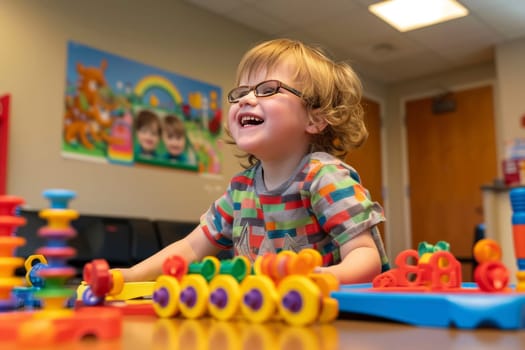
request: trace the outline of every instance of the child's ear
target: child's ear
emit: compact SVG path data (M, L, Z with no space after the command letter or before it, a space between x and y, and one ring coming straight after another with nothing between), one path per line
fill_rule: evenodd
M318 113L317 114L315 110L311 112L310 113L309 120L308 124L306 128L307 133L312 134L318 134L322 132L326 127L328 124L326 120Z

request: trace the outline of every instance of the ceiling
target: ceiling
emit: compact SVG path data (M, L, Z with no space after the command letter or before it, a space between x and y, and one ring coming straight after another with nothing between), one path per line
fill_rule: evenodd
M377 0L200 0L184 0L187 2L274 37L291 37L322 46L337 60L347 60L358 72L383 83L395 83L470 65L486 63L494 60L494 49L497 44L525 37L525 0L459 0L470 11L468 16L429 27L401 33L368 11L368 5L378 2Z

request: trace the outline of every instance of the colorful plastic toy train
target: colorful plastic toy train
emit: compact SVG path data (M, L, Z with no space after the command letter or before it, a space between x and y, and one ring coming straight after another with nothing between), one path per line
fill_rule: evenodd
M240 257L220 261L214 257L207 257L201 261L188 264L183 258L176 256L168 258L163 265L163 273L154 284L152 296L154 310L158 316L166 318L178 316L193 319L209 316L219 320L230 320L240 317L258 323L279 319L291 325L307 325L316 322L330 322L338 316L338 301L330 296L331 292L339 289L339 283L333 275L325 273L315 273L315 268L321 265L321 257L318 252L312 249L307 249L297 253L288 251L277 254L267 254L258 258L252 266L246 258ZM105 296L122 293L123 282L119 270L109 270L104 261L93 261L84 268L84 279L91 287L84 290L83 303L95 304L104 300Z

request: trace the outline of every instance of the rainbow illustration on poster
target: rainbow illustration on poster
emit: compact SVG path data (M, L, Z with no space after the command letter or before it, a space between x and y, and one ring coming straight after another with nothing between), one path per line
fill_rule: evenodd
M137 96L143 97L153 90L160 90L166 92L168 96L172 97L172 101L175 106L179 106L183 103L183 99L180 93L173 83L165 77L157 75L149 75L140 80L136 85L134 91Z

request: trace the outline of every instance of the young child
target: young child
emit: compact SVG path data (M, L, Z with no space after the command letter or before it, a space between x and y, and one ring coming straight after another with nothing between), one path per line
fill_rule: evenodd
M333 273L342 284L368 282L388 267L388 262L377 227L384 219L383 211L379 204L372 201L354 169L342 161L347 151L361 145L368 135L363 120L363 112L360 102L362 90L361 84L354 72L346 63L334 63L320 50L292 40L279 39L261 43L247 52L240 62L237 73L237 86L227 94L230 105L227 131L240 151L244 152L249 164L245 170L233 177L227 190L202 216L200 223L186 238L171 244L149 258L128 269L122 270L126 281L152 280L162 273L162 265L166 258L175 254L182 255L189 261L199 260L208 255L215 255L219 250L233 247L236 255L245 255L253 261L258 255L285 250L299 251L307 247L317 249L323 255L323 266L320 271Z
M148 110L141 110L138 114L135 120L134 126L138 143L135 152L139 157L146 158L155 158L157 155L157 147L160 141L161 131L161 123L159 117L154 113Z
M166 160L170 161L186 163L188 160L185 153L186 149L186 131L183 122L177 117L173 115L168 115L163 118L162 138L167 151L164 156Z

